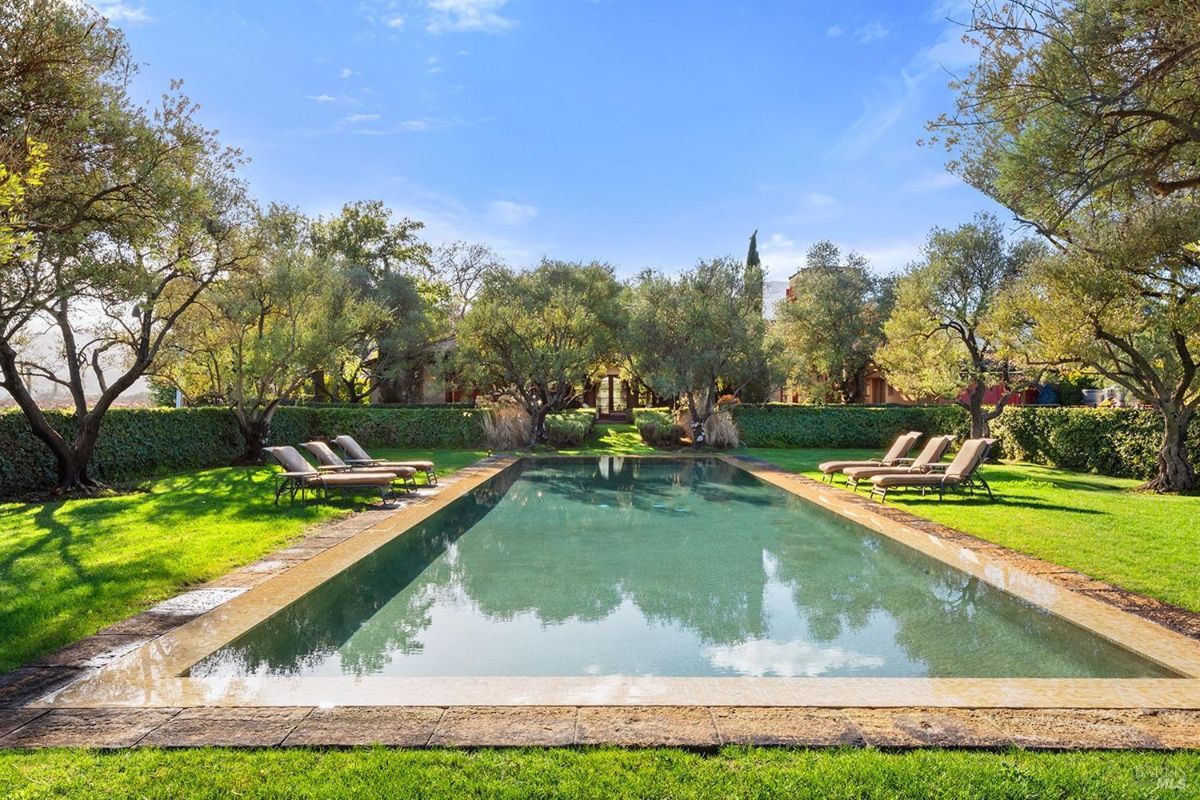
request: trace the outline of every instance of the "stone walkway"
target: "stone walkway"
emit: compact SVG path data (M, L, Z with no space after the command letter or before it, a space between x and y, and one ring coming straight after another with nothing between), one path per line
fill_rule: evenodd
M1063 749L1171 749L1200 747L1200 711L966 710L921 708L893 709L817 709L722 707L484 707L417 707L110 709L0 709L0 747L17 748L82 746L99 748L223 746L232 747L318 746L487 747L605 745L713 749L728 744L819 747L838 746L894 748L936 747Z
M71 746L114 748L139 746L180 747L208 745L238 747L383 745L413 747L485 747L589 745L664 746L710 749L725 745L924 747L1128 748L1147 749L1200 748L1200 711L1039 709L1029 710L910 708L864 709L641 706L274 707L270 708L29 708L31 703L303 561L378 524L399 510L437 495L440 486L393 508L374 507L315 529L301 541L0 677L0 748ZM1192 637L1200 639L1200 615L1138 595L931 522L895 508L871 503L873 511L1012 563L1073 590L1080 591ZM471 466L442 482L445 487L476 469Z

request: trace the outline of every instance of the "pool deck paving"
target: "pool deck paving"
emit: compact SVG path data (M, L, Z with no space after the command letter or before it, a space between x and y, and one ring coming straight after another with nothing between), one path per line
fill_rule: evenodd
M90 679L132 653L244 595L248 591L370 531L407 516L443 506L442 493L456 497L455 484L475 485L511 461L493 456L448 477L439 485L392 507L374 507L318 527L300 541L0 677L0 748L77 747L103 748L224 746L231 747L319 746L484 747L613 745L633 747L658 746L710 749L729 744L820 747L833 746L1071 749L1200 749L1200 708L1129 708L1127 702L1113 702L1114 708L977 708L892 705L847 707L678 704L334 705L132 705L61 707L52 702L57 692ZM843 491L838 499L874 515L915 529L945 543L974 551L1073 593L1090 598L1193 640L1200 640L1200 615L1111 585ZM828 491L821 483L745 457L734 459L772 482L796 483L803 491Z

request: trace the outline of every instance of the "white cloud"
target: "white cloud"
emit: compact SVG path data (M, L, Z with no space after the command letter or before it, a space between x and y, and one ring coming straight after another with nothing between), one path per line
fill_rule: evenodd
M854 34L855 41L861 44L867 44L884 39L891 33L879 20L874 20L857 29Z
M339 71L339 78L343 79L347 79L358 73L358 72L348 67L342 67Z
M955 174L944 172L932 172L909 181L904 185L908 191L916 193L924 193L935 192L961 185L961 181Z
M521 225L530 221L538 216L538 210L535 206L504 200L490 202L487 212L487 217L498 224L513 226Z
M475 32L496 33L508 30L516 25L516 21L500 14L508 0L428 0L427 7L431 15L426 29L432 33L455 32Z
M356 113L345 116L344 121L350 123L355 123L379 120L381 114L373 113Z
M835 24L827 28L826 32L826 36L830 38L837 38L843 35L844 31L840 25Z
M324 104L337 102L338 98L327 94L322 94L318 95L309 95L307 98L315 102Z
M150 22L151 18L142 6L135 7L121 2L98 3L96 10L111 23L129 23L136 24Z
M434 56L430 56L427 60L427 72L430 74L438 74L443 72L444 70L442 66L440 66L438 57Z
M893 239L860 247L850 248L862 254L877 271L887 273L894 272L919 258L924 244L924 239Z
M881 657L858 653L837 647L822 647L811 642L801 641L782 642L770 640L754 640L734 645L708 647L704 653L714 666L725 668L743 676L817 677L835 670L864 670L883 666L884 662Z
M837 204L836 199L832 196L823 192L813 191L805 193L802 197L802 201L805 207L812 209L829 208Z
M384 18L384 24L388 27L397 30L401 30L405 27L406 21L404 17L400 15L392 15Z
M920 49L901 71L898 77L887 80L882 91L869 101L860 116L844 134L838 146L843 155L857 157L866 154L887 131L915 107L921 96L923 87L931 78L940 77L945 78L946 74L974 63L978 53L972 46L962 41L963 26L949 22L933 43Z

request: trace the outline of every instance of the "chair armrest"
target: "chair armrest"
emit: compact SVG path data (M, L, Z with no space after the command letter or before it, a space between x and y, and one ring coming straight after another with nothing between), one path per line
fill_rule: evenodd
M319 472L344 472L350 470L352 466L322 465L318 465L317 468Z
M949 464L947 463L936 463L934 464L930 464L925 467L928 472L944 472L948 468Z
M314 473L308 472L291 472L285 471L280 473L276 473L277 477L291 478L306 477L310 477L314 475Z
M901 466L906 466L915 463L916 458L901 458L897 459L896 463Z
M343 459L347 464L355 466L371 466L380 463L380 459L357 459L347 458Z

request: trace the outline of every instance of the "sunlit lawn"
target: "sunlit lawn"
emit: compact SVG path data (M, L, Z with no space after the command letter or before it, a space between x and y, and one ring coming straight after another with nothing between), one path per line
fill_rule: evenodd
M0 673L96 631L171 596L188 585L212 579L284 545L310 525L347 513L356 503L342 500L319 504L272 504L270 469L227 468L206 470L144 481L137 492L107 497L56 501L40 504L0 503ZM452 472L484 455L481 451L379 451L378 457L434 458L442 474Z
M726 748L712 755L673 750L555 749L452 751L376 750L130 750L106 753L71 750L0 754L0 796L15 798L70 797L121 798L325 798L474 797L503 798L877 798L923 800L927 798L1186 798L1200 794L1200 753L1071 752L1064 753L937 751L891 753L872 750L813 750Z

